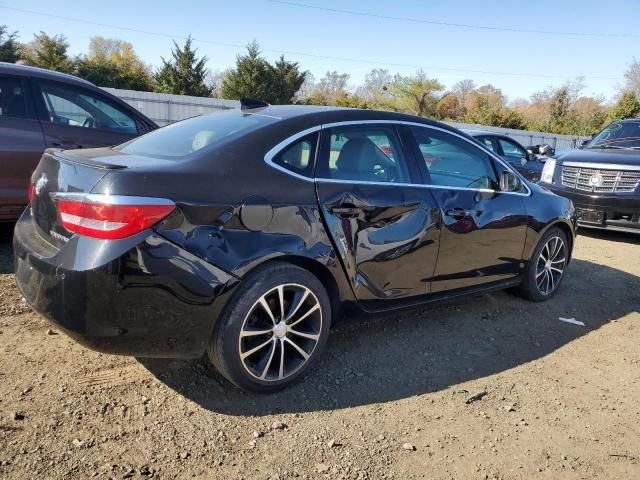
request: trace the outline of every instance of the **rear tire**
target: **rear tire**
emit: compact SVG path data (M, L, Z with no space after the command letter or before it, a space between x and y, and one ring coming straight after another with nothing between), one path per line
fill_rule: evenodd
M523 281L519 289L518 293L529 300L537 302L545 301L551 298L557 293L565 273L569 256L568 240L565 233L559 227L552 227L542 237L532 254L524 274Z
M224 315L220 318L208 345L208 355L215 368L230 381L242 389L262 393L280 390L304 376L317 360L327 341L331 319L331 304L325 289L319 279L306 270L286 263L276 263L246 277L229 302Z

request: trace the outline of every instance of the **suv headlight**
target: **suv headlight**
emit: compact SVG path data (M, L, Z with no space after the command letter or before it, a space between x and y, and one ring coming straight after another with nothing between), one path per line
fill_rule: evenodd
M551 184L553 180L553 176L556 164L556 159L548 158L544 164L540 180L542 182Z

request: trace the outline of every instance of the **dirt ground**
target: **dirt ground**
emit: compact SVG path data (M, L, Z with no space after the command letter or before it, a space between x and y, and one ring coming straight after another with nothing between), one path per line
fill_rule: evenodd
M325 356L305 381L281 393L263 397L242 393L220 378L204 359L195 362L139 359L98 354L80 347L26 308L13 284L9 228L0 228L0 478L74 478L340 479L640 479L640 237L608 233L590 233L579 236L573 261L558 296L546 304L533 304L505 293L485 295L450 304L381 318L342 322L333 329ZM586 326L563 323L558 317L575 318Z

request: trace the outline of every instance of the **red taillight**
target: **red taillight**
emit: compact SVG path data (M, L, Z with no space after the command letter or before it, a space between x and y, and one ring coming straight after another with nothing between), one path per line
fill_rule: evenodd
M168 216L175 208L175 204L169 200L144 197L130 197L94 194L59 194L54 196L57 201L59 216L62 224L69 232L101 239L121 239L138 233L152 226Z
M29 203L31 203L33 199L34 193L34 188L35 188L33 183L30 183L28 189L28 197Z

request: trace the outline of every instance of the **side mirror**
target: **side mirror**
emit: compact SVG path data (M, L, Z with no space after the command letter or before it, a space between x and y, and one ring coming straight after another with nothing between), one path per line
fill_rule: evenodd
M590 140L589 139L585 140L581 141L581 142L578 148L581 149L582 149L588 144Z
M500 191L505 192L512 192L520 190L521 184L520 179L513 173L507 170L506 170L501 174L500 181Z

